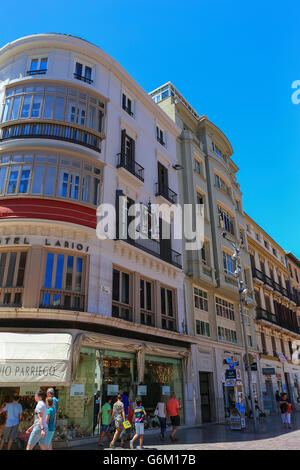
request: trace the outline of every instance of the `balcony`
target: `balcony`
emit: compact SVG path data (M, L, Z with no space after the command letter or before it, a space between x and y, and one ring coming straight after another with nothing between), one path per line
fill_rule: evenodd
M276 315L270 312L259 307L257 307L256 310L256 320L264 320L276 325L279 327L281 327L291 331L297 334L300 334L300 331L299 326L287 321Z
M92 84L93 82L93 80L89 78L76 73L74 73L74 78L89 84Z
M161 184L162 183L156 183L156 196L161 196L163 197L173 204L176 204L177 200L177 194L172 190L166 186Z
M273 289L274 289L279 293L283 295L291 300L296 303L296 297L294 293L289 291L264 273L255 268L252 268L252 274L253 278L255 278L261 281L265 284Z
M141 181L144 182L144 168L135 161L130 160L126 157L127 156L120 153L118 155L117 153L118 161L117 168L123 168L125 169L132 174Z
M38 70L31 70L27 71L27 75L32 76L37 75L46 74L47 70L48 69L40 69Z
M73 126L48 122L26 122L22 123L12 124L3 126L0 131L0 141L11 139L36 138L42 138L60 140L66 141L81 145L92 149L98 152L101 152L101 139L100 137L85 130Z
M264 273L255 268L252 268L252 274L253 278L255 278L263 282L264 282Z
M136 247L154 256L175 266L181 269L182 265L181 254L172 249L164 250L161 249L161 245L159 241L150 238L146 239L138 238L140 239L135 240L129 237L123 240L131 245Z

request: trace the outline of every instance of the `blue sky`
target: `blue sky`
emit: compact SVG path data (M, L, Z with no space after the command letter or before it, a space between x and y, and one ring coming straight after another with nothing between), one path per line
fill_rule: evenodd
M49 32L58 32L76 35L93 42L115 58L139 83L147 92L170 80L200 114L205 114L225 133L231 142L234 150L233 158L240 169L238 177L244 195L244 209L254 219L285 249L294 252L300 259L300 219L299 215L300 199L300 172L299 153L300 105L292 104L291 97L292 92L291 85L294 80L300 80L299 42L300 36L300 1L254 0L247 2L236 0L102 0L91 0L87 3L76 0L66 2L55 0L44 2L15 0L13 4L6 2L1 6L2 16L10 19L1 23L0 46L21 36L34 33Z

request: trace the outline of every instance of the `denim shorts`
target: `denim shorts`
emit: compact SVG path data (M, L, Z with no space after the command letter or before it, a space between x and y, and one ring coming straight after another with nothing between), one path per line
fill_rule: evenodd
M108 425L101 425L101 432L107 432L108 431L110 426Z
M143 435L144 433L144 423L138 422L135 423L135 428L136 434Z
M52 441L53 436L55 432L56 431L49 431L46 433L45 440L45 445L46 443L47 447L49 447Z
M28 442L28 445L33 446L33 447L38 443L43 445L44 443L46 446L47 430L45 429L46 436L43 439L41 436L41 429L39 425L38 426L34 426L34 427L31 432Z

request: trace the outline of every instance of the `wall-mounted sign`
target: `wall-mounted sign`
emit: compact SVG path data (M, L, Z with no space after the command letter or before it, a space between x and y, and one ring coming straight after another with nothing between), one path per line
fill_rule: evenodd
M275 368L262 368L262 374L265 375L275 375Z
M37 392L37 387L35 386L20 386L19 395L20 396L35 396L36 390Z
M85 388L84 384L71 384L70 389L70 396L75 397L79 397L84 396L84 388Z
M65 240L60 240L50 241L50 240L46 238L44 242L44 245L49 246L59 247L72 249L75 250L87 252L89 251L89 246L85 246L82 244L77 242L73 242ZM29 237L3 237L1 238L0 239L0 245L31 245L32 243Z
M147 394L147 385L138 385L137 390L137 395L142 396L146 396Z
M236 370L234 369L229 369L225 371L225 379L228 380L235 380L236 378Z
M115 396L118 394L119 390L119 385L108 384L107 387L107 395L112 396L114 395Z
M164 396L168 395L166 396L170 395L170 386L162 386L162 395Z
M112 291L110 287L102 285L100 287L100 291L107 294L111 294Z

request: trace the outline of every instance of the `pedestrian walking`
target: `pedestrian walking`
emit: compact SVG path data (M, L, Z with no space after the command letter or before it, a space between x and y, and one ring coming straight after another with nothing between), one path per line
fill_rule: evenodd
M113 406L112 417L111 415L110 423L111 425L112 419L114 419L115 427L116 428L115 433L113 439L110 444L110 448L115 448L115 443L121 433L123 429L123 423L125 419L124 405L122 401L122 396L119 392L117 399ZM124 447L124 442L121 438L121 447Z
M51 397L47 397L46 400L47 411L46 414L46 422L48 427L48 431L46 435L45 441L47 448L47 450L52 450L50 448L55 430L55 416L56 418L55 410L53 404L53 398Z
M160 439L163 440L165 439L166 424L167 416L167 407L163 397L161 397L159 402L157 404L156 409L154 414L158 417L160 424L161 430Z
M173 428L171 433L170 438L173 442L178 440L176 437L177 430L180 425L180 419L179 412L180 406L175 394L176 393L172 393L171 397L168 402L167 404L167 408L168 416L170 417L171 423Z
M55 392L53 388L52 387L47 389L47 398L52 398L53 404L52 406L54 410L55 415L54 424L53 426L55 431L56 423L57 419L58 407L59 401L55 396ZM53 450L52 441L54 433L54 432L53 432L48 449L49 450Z
M111 436L109 431L111 418L112 411L111 404L112 400L111 399L107 399L101 408L99 415L97 424L101 423L101 431L99 440L98 445L101 446L103 445L103 440L106 435L109 441L111 440Z
M124 406L125 420L126 421L128 421L129 413L130 407L131 409L131 403L128 394L128 392L124 391L125 392L120 392L122 396L122 401ZM126 429L123 427L120 437L122 441L129 440L130 432L130 428Z
M281 414L283 425L286 428L291 428L291 416L292 410L291 403L286 393L283 393L281 398L280 400L280 404Z
M143 406L142 405L141 400L137 400L136 402L136 406L134 410L135 420L135 432L136 432L134 436L130 442L130 448L134 450L134 442L138 437L141 445L137 448L141 450L144 449L143 445L144 429L144 425L143 421L145 416L147 415L145 410Z
M11 450L12 446L14 440L16 440L18 436L18 432L19 424L21 420L22 416L22 407L18 401L18 396L14 396L12 402L8 403L4 402L4 403L0 409L0 414L5 413L7 414L7 417L4 429L4 433L2 439L1 438L0 450L3 450L4 445L5 441L8 441L7 450Z
M46 437L48 427L46 419L47 407L45 403L46 395L44 391L40 390L35 393L35 400L37 404L35 408L35 413L34 424L25 432L30 434L26 450L32 450L38 442L41 450L47 450Z

